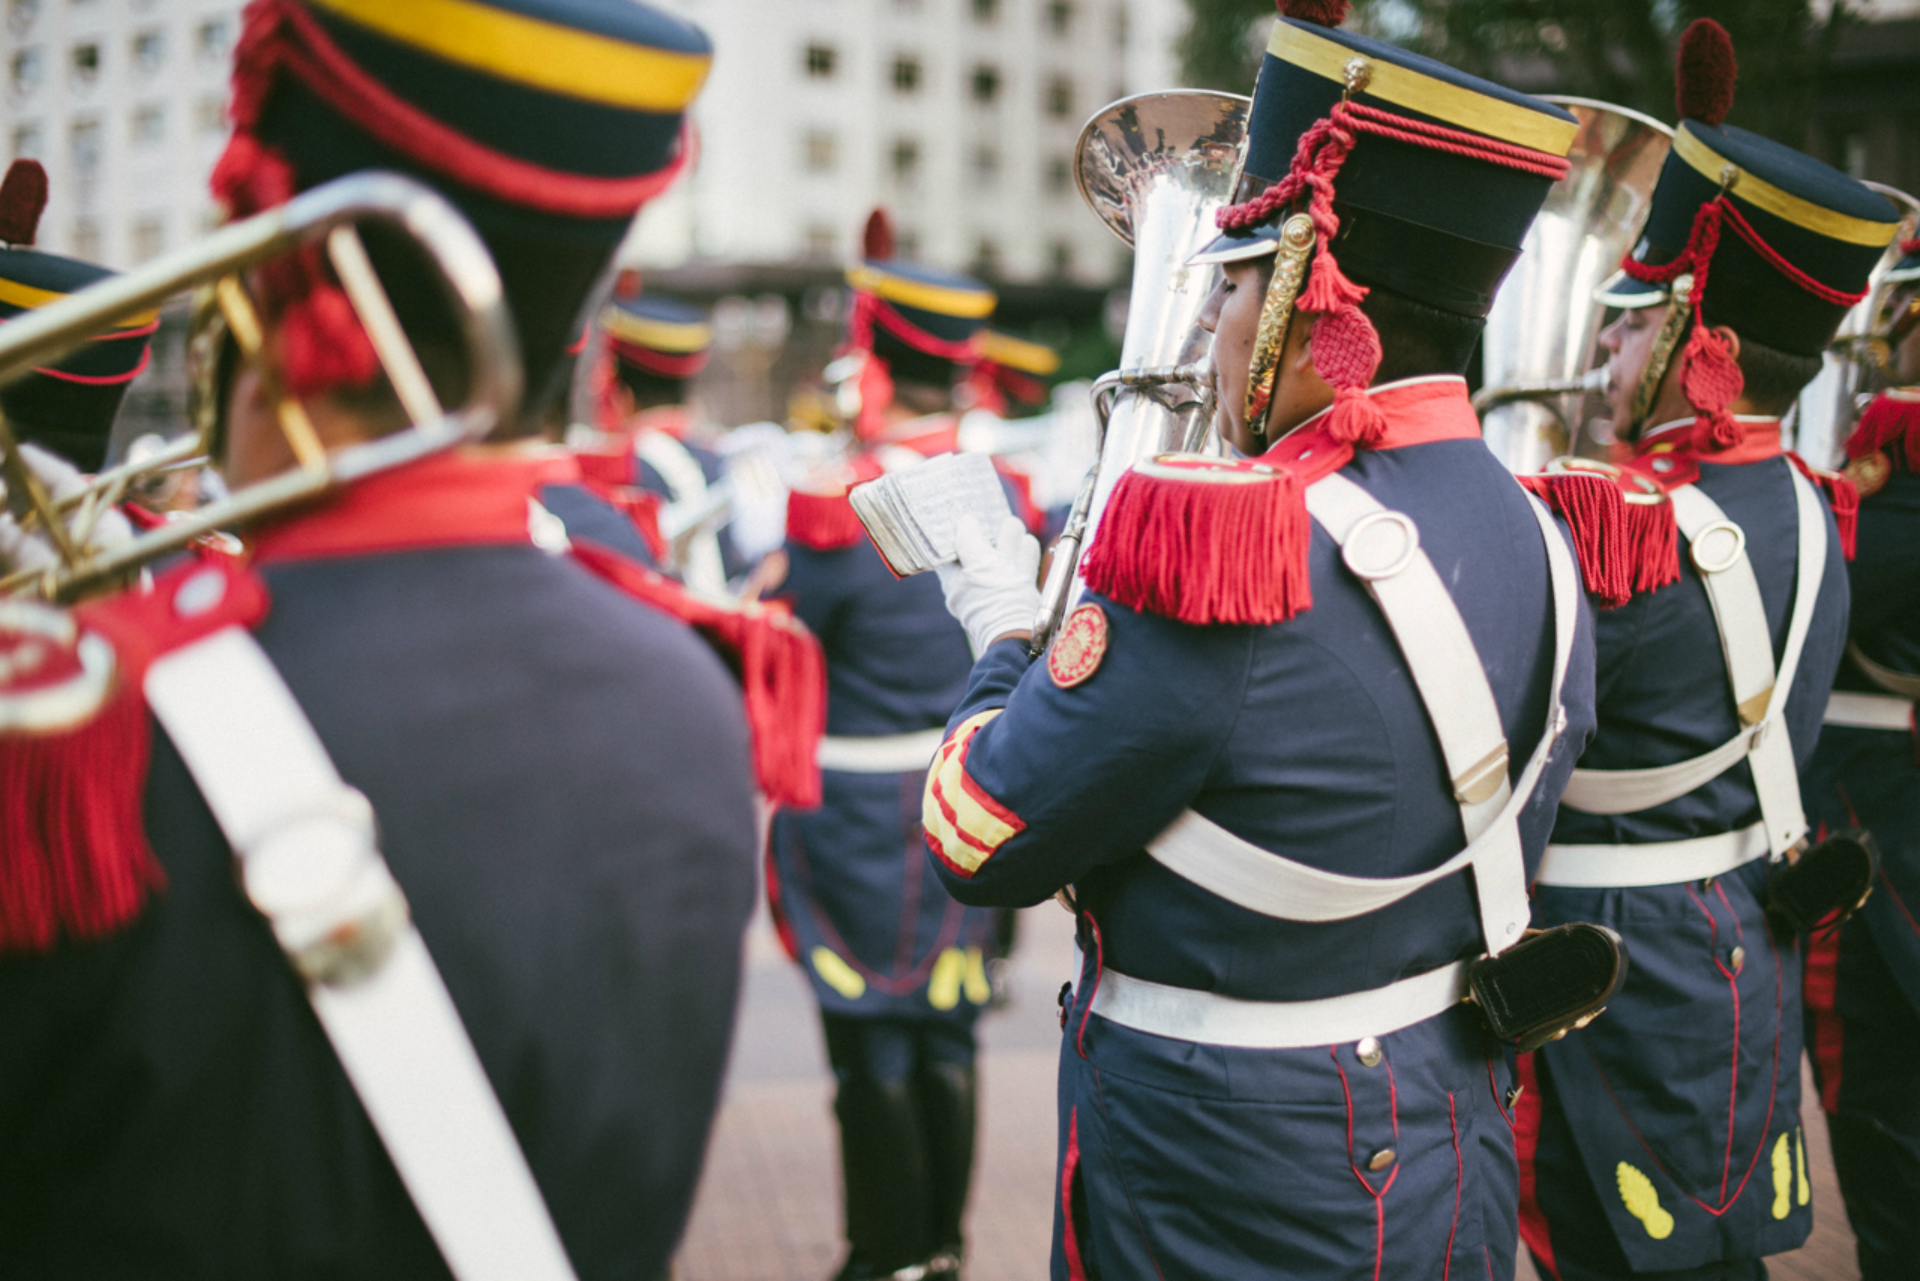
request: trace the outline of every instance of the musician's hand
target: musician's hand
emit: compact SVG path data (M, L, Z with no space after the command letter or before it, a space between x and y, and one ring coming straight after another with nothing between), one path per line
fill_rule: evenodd
M22 444L19 451L21 459L35 475L51 500L57 503L84 492L89 483L88 477L62 458L32 444ZM82 507L76 507L64 515L69 533L84 549L97 554L116 548L132 540L134 532L126 517L114 507L99 512L89 528L82 528ZM28 536L45 539L44 530Z
M940 566L938 572L949 610L964 628L976 657L998 638L1030 628L1040 605L1040 593L1035 584L1041 548L1016 517L1008 516L991 540L974 516L965 516L956 528L957 563Z

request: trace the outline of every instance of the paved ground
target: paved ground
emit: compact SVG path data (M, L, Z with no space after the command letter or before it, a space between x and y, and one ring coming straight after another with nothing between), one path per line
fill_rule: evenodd
M805 981L780 952L763 920L750 939L747 993L726 1095L687 1238L675 1271L676 1281L825 1281L840 1261L838 1171L825 1055ZM1013 1006L983 1022L982 1132L970 1222L970 1281L1035 1281L1046 1276L1051 1223L1054 1129L1055 994L1071 963L1070 921L1057 907L1046 904L1023 915ZM1840 1211L1822 1120L1816 1107L1806 1115L1817 1230L1805 1250L1770 1260L1774 1281L1857 1281L1852 1241ZM1536 1281L1532 1268L1523 1262L1518 1281Z

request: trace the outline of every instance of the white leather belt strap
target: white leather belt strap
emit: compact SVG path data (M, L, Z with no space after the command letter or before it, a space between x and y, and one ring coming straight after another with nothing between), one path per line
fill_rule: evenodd
M1195 1043L1250 1049L1285 1049L1333 1045L1386 1035L1440 1015L1467 997L1467 962L1459 962L1380 988L1331 998L1288 1002L1248 1001L1134 978L1103 967L1091 1005L1092 1012L1133 1030Z
M636 451L640 459L659 473L671 491L673 508L688 512L703 509L707 504L709 486L699 461L683 443L669 433L655 429L640 431L636 439ZM686 583L697 590L724 593L726 586L724 564L715 533L710 529L701 529L688 536L680 555L678 568ZM662 513L662 526L669 524L668 513Z
M866 737L830 736L821 738L817 750L817 761L821 769L849 773L872 774L896 774L928 769L944 738L944 728L934 728L908 734Z
M227 628L154 662L144 691L236 854L245 890L304 979L311 1004L406 1187L454 1276L463 1281L570 1281L574 1274L535 1181L444 984L375 843L371 810L362 796L342 781L309 721L267 656L245 629Z
M1725 874L1770 853L1764 823L1731 832L1693 839L1632 845L1549 845L1536 876L1537 885L1586 888L1620 888L1655 886L1703 880Z
M1798 527L1795 593L1785 646L1777 673L1773 670L1771 637L1742 534L1697 486L1680 486L1670 495L1713 607L1743 728L1735 737L1704 754L1666 766L1631 770L1575 770L1561 804L1587 813L1624 814L1652 808L1682 796L1725 772L1743 758L1749 761L1771 851L1777 859L1807 831L1784 711L1808 633L1825 569L1827 546L1825 518L1817 492L1796 470L1788 470L1795 494Z
M1237 836L1194 811L1186 811L1147 848L1154 859L1186 879L1244 908L1280 919L1313 922L1346 919L1383 908L1443 878L1472 867L1483 932L1490 954L1517 942L1530 915L1518 819L1567 723L1561 695L1575 634L1580 582L1567 546L1547 509L1528 495L1547 550L1554 601L1554 663L1548 702L1549 719L1532 756L1499 812L1459 854L1427 872L1398 878L1367 878L1334 873L1279 856ZM1420 633L1394 629L1406 646Z
M1902 672L1878 663L1867 656L1856 642L1850 640L1847 647L1847 653L1866 676L1876 684L1895 695L1908 700L1920 700L1920 676Z
M1822 723L1829 725L1906 732L1915 728L1915 702L1892 695L1837 691L1831 692Z

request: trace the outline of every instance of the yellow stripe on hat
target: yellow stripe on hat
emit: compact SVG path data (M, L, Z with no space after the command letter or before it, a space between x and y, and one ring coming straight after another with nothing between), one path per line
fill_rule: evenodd
M1349 47L1282 21L1276 22L1266 52L1281 60L1344 86L1348 64L1359 58L1370 66L1372 75L1364 94L1461 128L1565 158L1578 134L1578 123L1437 79L1407 67L1367 56Z
M1683 127L1675 132L1673 151L1691 167L1717 185L1721 183L1723 170L1731 164L1739 173L1729 194L1781 219L1831 239L1878 249L1890 243L1900 227L1900 222L1880 223L1856 218L1813 203L1774 186L1722 156L1689 128Z
M854 289L875 294L888 301L961 319L983 319L993 312L996 302L995 293L986 289L968 289L919 281L885 271L868 264L862 264L847 271L847 282Z
M666 113L683 111L697 94L709 70L712 56L652 48L506 11L472 0L309 0L316 6L389 38L461 65L541 90L635 110Z
M980 337L980 350L982 357L1006 368L1041 377L1057 372L1061 362L1058 353L1049 347L994 330L987 330Z
M670 354L689 354L704 350L712 345L712 330L709 324L702 322L673 322L655 318L635 316L616 307L608 307L602 312L601 325L608 334L622 341Z
M0 278L0 303L30 311L60 300L70 295ZM150 310L120 319L113 327L120 329L143 327L157 322L158 312Z

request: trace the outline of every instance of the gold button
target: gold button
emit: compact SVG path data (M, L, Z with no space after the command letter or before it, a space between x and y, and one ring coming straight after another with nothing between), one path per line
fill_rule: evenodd
M1393 1164L1396 1159L1396 1153L1391 1147L1380 1150L1373 1154L1368 1163L1368 1170L1375 1172L1383 1171Z
M1383 1055L1381 1044L1377 1038L1368 1037L1363 1039L1357 1044L1356 1051L1360 1063L1364 1066L1370 1068L1378 1066L1382 1059Z
M1734 973L1739 973L1743 966L1745 955L1744 947L1735 945L1729 953L1729 964Z

